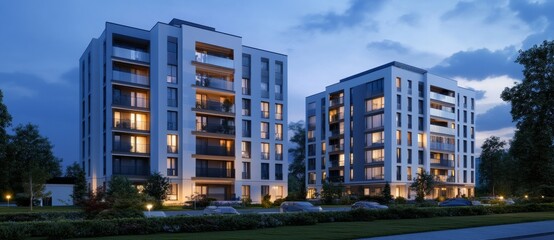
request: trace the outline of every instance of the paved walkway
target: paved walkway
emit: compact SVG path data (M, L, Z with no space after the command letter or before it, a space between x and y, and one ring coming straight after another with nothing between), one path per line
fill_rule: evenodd
M515 239L538 240L554 239L554 220L546 221L512 224L459 229L436 231L408 234L396 235L382 237L368 238L363 240L395 240L399 239L422 240L443 240L448 239L463 240L467 239L476 240L494 240Z

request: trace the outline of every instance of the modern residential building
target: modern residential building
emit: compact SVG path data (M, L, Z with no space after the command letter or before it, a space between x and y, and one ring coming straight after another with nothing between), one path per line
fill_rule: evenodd
M150 172L159 172L172 179L168 203L181 203L199 195L203 195L220 200L228 200L249 198L255 202L260 202L263 195L269 194L273 199L286 197L287 189L287 134L287 56L281 54L242 45L242 37L217 31L214 28L173 18L169 23L156 23L152 29L146 30L107 22L101 36L92 40L80 59L80 158L91 190L105 186L112 176L118 175L127 177L140 188Z
M322 183L326 181L343 184L349 193L361 195L380 195L386 182L390 182L392 195L415 199L415 193L410 191L409 186L418 172L425 171L434 175L440 183L434 190L433 197L441 196L449 197L474 195L475 165L474 161L475 121L475 91L459 87L456 81L431 74L425 70L397 62L392 62L340 80L338 83L326 87L325 91L306 98L307 139L306 152L306 183L308 187L308 197L313 197L315 193L321 191Z

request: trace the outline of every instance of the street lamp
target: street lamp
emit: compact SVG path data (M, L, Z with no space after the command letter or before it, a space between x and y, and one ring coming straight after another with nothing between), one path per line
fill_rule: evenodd
M10 205L9 204L10 198L11 200L11 195L7 194L9 195L6 195L6 197L8 204L8 208Z
M148 215L151 216L151 213L150 212L153 206L152 204L147 204L146 207L148 211Z

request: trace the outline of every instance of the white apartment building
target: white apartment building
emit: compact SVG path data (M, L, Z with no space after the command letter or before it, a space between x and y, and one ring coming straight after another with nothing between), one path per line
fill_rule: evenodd
M325 91L306 98L307 141L306 148L306 183L308 187L308 197L313 197L316 192L320 192L324 181L343 183L348 193L360 195L380 195L386 182L390 182L392 195L411 199L415 199L415 193L409 187L418 173L424 170L435 176L439 183L432 193L432 197L473 196L475 179L475 91L459 87L456 81L431 74L425 70L397 62L392 62L340 80L338 83L326 87Z
M157 22L151 30L145 30L108 22L101 36L92 40L80 58L80 157L91 190L105 185L113 175L129 177L140 189L150 172L159 172L171 179L171 189L168 203L180 203L190 200L192 196L203 195L220 200L235 200L249 198L254 202L260 202L263 195L269 194L274 199L286 197L288 164L287 155L287 55L280 54L242 45L242 37L217 31L214 28L173 18L169 23Z

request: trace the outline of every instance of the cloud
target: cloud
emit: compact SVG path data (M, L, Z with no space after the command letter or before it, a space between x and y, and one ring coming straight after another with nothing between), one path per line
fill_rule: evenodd
M403 53L407 53L411 50L401 44L401 43L386 39L381 41L375 42L370 42L367 46L368 49L372 50L391 51L402 54Z
M307 30L314 31L331 32L346 28L356 27L364 23L368 24L369 28L373 30L377 30L377 22L372 20L366 20L366 16L370 13L376 12L381 9L384 2L383 0L370 1L360 0L352 0L347 10L342 13L329 12L324 14L316 14L306 16L304 24L300 28Z
M516 125L512 121L511 112L510 114L511 108L511 104L501 104L490 109L484 113L476 115L476 129L479 131L486 131L495 130L508 127L513 127Z
M446 21L455 18L462 17L466 15L470 14L476 10L476 8L475 3L471 2L459 1L453 9L444 13L440 18L442 21Z
M497 106L505 103L500 97L501 94L505 87L512 87L518 80L511 78L507 76L501 76L497 77L490 77L483 79L470 79L459 77L453 78L458 81L458 85L462 87L468 88L483 92L485 94L480 98L476 99L476 114L482 114Z
M527 1L511 0L508 5L511 10L515 12L520 19L531 25L536 32L528 36L523 42L523 48L526 49L531 47L536 44L540 44L544 40L554 40L554 15L552 14L554 11L554 1Z
M513 137L515 129L515 127L505 127L507 128L495 129L497 130L483 131L479 131L477 128L475 141L476 153L478 155L480 155L481 151L481 147L483 143L488 137L495 136L499 137L500 139L509 143L510 141Z
M407 13L409 14L405 14L399 17L399 21L407 25L414 27L419 25L420 20L421 16L415 13Z
M484 79L488 77L492 77L506 75L510 76L511 78L520 79L522 78L522 66L514 62L517 52L514 47L508 47L501 50L491 51L485 48L469 51L460 51L445 59L438 65L430 69L431 72L453 78L456 77L462 77L474 79Z

